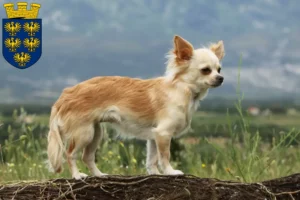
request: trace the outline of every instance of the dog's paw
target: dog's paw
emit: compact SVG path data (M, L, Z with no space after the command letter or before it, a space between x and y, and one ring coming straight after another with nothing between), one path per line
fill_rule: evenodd
M161 174L158 169L157 167L152 167L154 168L148 168L147 171L149 175L160 175Z
M164 173L166 175L183 175L184 173L183 172L179 170L176 170L172 169L174 170L169 170Z
M83 173L75 173L77 174L73 174L72 177L77 180L81 180L86 178L88 175Z
M110 174L102 173L96 173L98 174L94 174L94 176L99 177L108 176Z

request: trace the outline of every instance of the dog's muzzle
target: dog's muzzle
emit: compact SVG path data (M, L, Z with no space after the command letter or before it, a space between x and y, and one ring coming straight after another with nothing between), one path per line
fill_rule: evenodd
M216 77L217 82L221 84L222 82L223 84L224 78L224 77L219 75Z
M214 84L211 86L216 87L217 87L221 85L223 83L224 79L224 77L219 75L215 78Z

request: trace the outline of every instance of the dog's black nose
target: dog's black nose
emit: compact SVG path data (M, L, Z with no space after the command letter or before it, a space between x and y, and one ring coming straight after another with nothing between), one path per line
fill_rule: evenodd
M216 80L217 78L217 81L222 82L223 82L224 78L223 76L217 76Z

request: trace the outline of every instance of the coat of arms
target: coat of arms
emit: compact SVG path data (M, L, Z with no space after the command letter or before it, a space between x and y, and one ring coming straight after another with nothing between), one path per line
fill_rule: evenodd
M36 63L40 59L42 52L42 20L37 18L40 7L40 4L32 3L31 5L31 9L27 11L27 3L23 2L18 2L16 11L14 8L14 4L10 3L4 4L5 10L6 8L7 18L3 20L2 26L3 32L3 55L7 62L13 66L20 69L24 69L29 67Z

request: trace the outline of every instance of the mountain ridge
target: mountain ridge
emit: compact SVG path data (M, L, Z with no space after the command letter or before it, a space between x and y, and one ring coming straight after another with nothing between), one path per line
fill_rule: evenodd
M297 97L300 71L300 27L298 20L300 16L300 2L293 0L282 1L274 0L256 0L249 2L243 2L235 0L228 2L196 0L183 2L178 0L151 0L118 2L99 0L89 0L85 1L73 0L60 1L56 0L48 1L35 1L42 4L39 15L43 20L43 54L37 64L25 70L18 70L9 65L4 59L0 59L0 102L32 101L38 98L42 101L50 101L56 98L63 88L95 76L117 75L124 76L147 78L163 74L165 69L165 55L173 47L172 40L173 36L177 34L182 36L188 40L197 48L222 39L225 44L226 55L222 62L225 79L224 86L214 92L210 95L234 96L237 83L238 66L241 65L241 85L246 98L254 96L260 98L267 96ZM1 16L5 17L5 13L1 12Z

